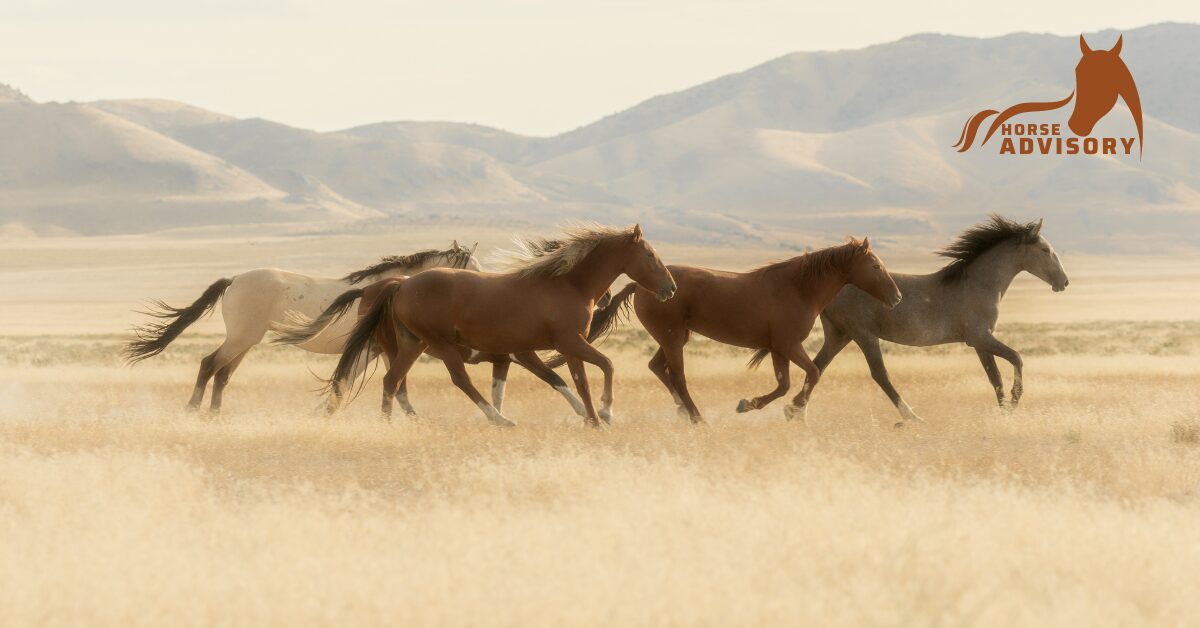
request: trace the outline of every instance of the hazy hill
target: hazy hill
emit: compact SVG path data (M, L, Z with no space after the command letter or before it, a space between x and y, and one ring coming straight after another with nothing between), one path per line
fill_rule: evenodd
M859 50L792 54L682 91L649 99L624 111L555 137L533 138L483 126L448 122L385 122L322 134L263 120L240 120L180 103L152 100L105 101L86 105L35 104L13 89L0 86L0 129L40 143L30 163L7 141L8 167L0 171L0 222L44 222L87 231L157 228L158 222L131 223L117 219L148 202L182 210L159 211L198 225L213 224L233 215L273 220L336 220L382 212L396 217L549 224L570 216L612 219L640 216L672 237L710 241L773 240L784 243L849 232L939 237L990 211L1049 218L1062 241L1099 250L1197 246L1188 240L1200 224L1200 69L1200 25L1165 24L1127 30L1122 55L1138 82L1147 120L1144 158L999 156L994 144L962 155L951 148L968 116L983 108L1002 108L1024 100L1060 99L1074 88L1074 67L1080 55L1077 38L1023 33L988 39L923 34ZM1097 128L1097 134L1129 135L1133 124L1120 104ZM1117 30L1086 34L1094 49L1115 43ZM224 209L189 213L182 199ZM1038 118L1065 122L1068 109ZM41 212L29 208L64 206L72 211ZM113 199L137 201L116 211Z

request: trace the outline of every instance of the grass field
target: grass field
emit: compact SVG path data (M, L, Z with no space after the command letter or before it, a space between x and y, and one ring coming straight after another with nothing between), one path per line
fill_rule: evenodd
M745 373L735 351L702 342L691 355L693 387L712 425L696 429L683 422L643 365L644 338L631 332L612 339L620 374L616 423L600 431L585 429L560 399L527 374L514 371L507 412L522 424L514 430L493 429L445 378L439 363L419 364L411 386L423 419L384 424L376 420L377 379L345 414L332 422L313 415L315 380L282 349L267 349L238 374L219 418L180 411L204 337L195 338L157 365L130 370L113 367L107 338L6 338L0 429L1 606L12 625L254 624L734 624L808 621L829 624L1172 624L1200 614L1194 576L1200 565L1200 392L1196 326L1170 323L1149 336L1181 337L1155 356L1091 344L1059 327L1060 349L1030 350L1025 407L1007 415L995 408L981 370L966 350L895 351L888 357L898 385L930 423L895 431L893 412L852 350L838 360L817 392L808 427L782 420L779 405L748 416L731 412L738 398L771 387L767 373ZM1036 330L1014 330L1014 345ZM328 369L328 359L311 359L312 369Z
M190 298L218 268L189 268L187 285L165 294L145 287L171 283L147 269L146 283L110 281L89 296L104 315L90 328L74 309L3 291L7 302L48 312L22 332L0 336L0 625L756 625L1187 625L1200 615L1200 322L1190 319L1192 286L1175 297L1137 282L1148 298L1096 309L1100 281L1071 280L1081 299L1040 315L1032 303L1060 298L1038 284L1021 284L997 334L1026 355L1026 396L1017 412L1000 412L974 354L963 346L920 350L889 346L886 357L896 386L929 423L893 430L896 415L852 347L839 356L816 391L807 425L783 420L781 402L754 414L733 413L737 400L772 388L769 372L744 370L747 352L700 341L689 349L689 381L710 425L688 426L645 367L650 341L637 329L620 330L601 347L617 360L616 420L604 430L586 429L558 396L518 368L511 375L505 412L521 425L508 431L491 427L432 361L417 364L410 387L420 420L378 421L378 373L348 410L331 421L315 414L314 372L328 373L332 360L275 347L256 348L233 380L221 416L183 412L199 356L217 343L210 322L157 358L132 370L119 365L116 303L130 309L142 297ZM0 289L30 284L30 271L0 273ZM475 368L475 381L483 386L488 369ZM1161 317L1140 317L1155 302ZM1093 277L1119 277L1097 265Z

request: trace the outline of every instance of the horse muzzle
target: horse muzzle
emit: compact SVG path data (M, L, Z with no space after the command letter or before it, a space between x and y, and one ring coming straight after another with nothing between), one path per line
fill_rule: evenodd
M1061 292L1065 290L1069 284L1069 280L1065 279L1061 283L1057 283L1052 286L1052 290L1055 292Z
M886 305L889 310L893 309L900 304L903 299L902 294L898 293L893 297L893 299Z
M658 300L664 302L670 299L675 295L678 288L674 285L660 289L657 293Z

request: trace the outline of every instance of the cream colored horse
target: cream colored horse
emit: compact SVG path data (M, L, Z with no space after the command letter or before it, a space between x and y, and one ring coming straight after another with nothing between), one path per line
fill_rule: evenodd
M445 251L428 250L405 256L389 256L374 265L340 278L322 278L271 268L258 269L216 281L191 306L176 308L155 300L153 310L145 313L162 320L134 328L136 338L126 345L124 354L130 365L159 354L188 327L208 313L221 301L226 333L225 341L213 352L202 359L193 394L188 403L188 409L199 409L209 380L214 381L210 410L220 411L223 391L231 376L251 349L262 341L268 330L286 322L289 311L315 318L336 298L360 282L416 274L429 269L443 267L482 270L471 249L455 244ZM297 346L307 351L324 354L342 354L345 338L354 326L354 317L348 317L337 322L309 341ZM356 363L352 381L360 376L374 355L367 355ZM397 394L397 400L405 411L412 413L405 386Z

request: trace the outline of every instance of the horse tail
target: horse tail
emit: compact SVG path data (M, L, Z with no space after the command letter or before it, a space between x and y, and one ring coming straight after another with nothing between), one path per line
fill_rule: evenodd
M151 301L152 309L141 313L163 320L163 322L152 322L133 328L134 339L125 344L122 353L127 364L132 365L159 354L186 329L198 320L211 312L233 281L229 278L221 278L209 286L198 299L189 306L181 308L173 307L160 300Z
M953 147L959 147L958 152L963 152L969 149L975 138L979 127L988 117L999 112L992 109L981 111L969 118L965 125L958 141Z
M611 296L606 304L594 311L587 338L589 343L608 335L621 318L627 318L628 312L632 305L629 299L636 291L638 287L636 283L630 283L618 293ZM555 352L545 363L552 368L557 368L565 363L566 357Z
M1074 95L1074 90L1067 97L1059 101L1047 102L1030 102L1022 103L1009 107L996 118L991 125L981 144L986 143L1005 121L1017 115L1027 113L1053 110L1066 106L1072 99Z
M393 321L392 300L402 283L396 282L385 287L378 295L374 304L365 316L360 318L349 335L345 346L333 373L326 383L326 389L335 394L340 394L339 383L348 379L353 372L354 366L364 353L368 352L373 344L380 327Z
M288 311L286 322L272 325L272 330L277 334L272 340L272 344L298 345L310 341L343 316L363 294L364 289L355 289L346 292L339 296L315 319L310 320L303 315L293 311Z
M765 358L769 356L771 352L769 349L761 349L755 352L747 364L747 368L751 370L757 369Z

